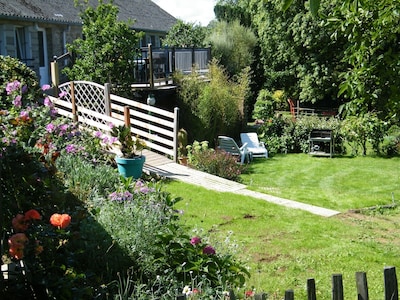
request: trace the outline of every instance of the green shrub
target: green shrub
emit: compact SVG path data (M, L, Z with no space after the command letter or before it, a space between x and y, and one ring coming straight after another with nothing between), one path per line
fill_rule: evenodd
M245 111L244 102L249 91L249 69L244 70L235 80L228 77L225 70L214 61L209 66L209 77L207 81L203 78L194 73L190 76L183 78L180 83L179 97L181 102L182 126L190 133L189 140L206 140L212 142L218 134L235 135L242 127L244 120L244 113Z
M261 90L257 98L256 102L254 106L253 114L253 118L257 120L266 120L273 117L275 110L274 100L273 97L272 93L266 90Z
M278 153L308 153L309 149L309 135L313 129L332 129L335 142L335 153L339 154L344 153L343 138L343 131L341 131L341 123L339 119L333 118L327 118L315 116L301 116L294 120L288 115L278 115L273 118L266 121L259 130L259 134L260 138L265 144L271 154Z
M9 109L12 105L13 99L7 95L7 85L16 81L20 83L20 89L24 88L23 102L26 103L35 102L42 97L42 91L40 88L38 79L35 72L20 61L18 59L7 56L0 55L0 91L1 89L0 98L0 110L5 109Z
M240 176L245 170L245 166L238 164L238 158L231 155L227 153L220 151L216 151L212 148L208 148L208 141L199 142L195 140L192 145L187 145L188 151L188 162L189 166L201 171L231 180L238 181L240 180Z
M400 155L400 127L396 125L392 125L389 129L384 138L383 144L382 147L383 152L388 156L395 156Z
M357 155L360 147L363 155L367 155L367 144L370 143L375 153L380 154L380 146L384 139L386 129L386 125L383 121L379 119L375 113L366 113L366 114L355 116L349 116L344 119L342 123L342 134L347 142L350 146L352 150L352 155Z

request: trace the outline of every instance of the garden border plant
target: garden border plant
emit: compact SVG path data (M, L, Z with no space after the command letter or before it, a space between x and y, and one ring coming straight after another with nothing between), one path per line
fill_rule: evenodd
M178 222L179 214L173 207L178 200L162 190L161 186L149 178L147 182L121 178L109 161L109 154L106 150L111 140L100 132L81 128L62 118L56 118L54 106L48 98L30 100L26 93L30 90L14 78L7 86L8 103L0 116L1 124L0 142L2 174L1 188L7 191L2 196L1 225L3 242L10 237L9 249L2 249L2 264L25 261L35 281L23 276L18 278L32 287L37 281L42 288L36 288L33 293L52 299L56 297L87 299L104 299L109 295L118 295L118 274L127 274L128 270L135 270L128 279L135 283L129 292L131 296L141 289L151 290L155 299L168 299L181 293L186 285L193 285L192 279L196 278L198 292L223 296L225 289L241 286L249 274L243 263L235 259L231 254L208 243L206 235L200 238L204 243L193 243L188 229ZM1 295L16 294L21 287L19 280L2 286ZM25 236L11 238L18 233L13 219L17 215L20 225L28 225ZM27 217L33 207L41 217L41 221ZM58 220L58 227L54 233L48 230L47 220L54 224ZM31 296L32 290L27 289L20 297ZM26 244L27 239L33 241L37 238L39 244L33 242ZM18 164L12 168L11 163Z

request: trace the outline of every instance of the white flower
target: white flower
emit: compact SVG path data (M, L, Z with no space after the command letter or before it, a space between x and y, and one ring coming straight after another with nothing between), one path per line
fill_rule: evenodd
M187 296L191 295L192 291L191 293L191 288L189 286L185 286L182 292L184 294Z

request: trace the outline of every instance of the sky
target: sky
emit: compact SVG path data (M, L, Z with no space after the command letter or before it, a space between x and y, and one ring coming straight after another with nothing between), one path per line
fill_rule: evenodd
M176 18L188 22L199 24L203 26L207 26L210 21L214 19L214 12L213 10L217 0L151 0L154 2L164 10Z

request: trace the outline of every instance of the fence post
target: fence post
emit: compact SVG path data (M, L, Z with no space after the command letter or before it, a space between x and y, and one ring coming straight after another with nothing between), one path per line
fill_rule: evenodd
M316 300L316 293L315 280L313 278L309 278L308 280L307 278L307 300Z
M51 61L51 76L52 84L54 88L54 97L58 97L59 91L58 93L59 79L59 68L58 63L57 61L53 61L52 63Z
M149 70L150 75L149 76L150 88L153 89L154 87L154 76L153 71L154 73L153 64L153 63L152 45L148 44L148 48Z
M129 106L125 106L124 109L124 119L125 125L126 127L130 127L130 108Z
M284 299L287 300L294 300L294 291L292 290L287 290L285 291L285 295Z
M340 274L334 274L332 277L332 300L344 300L343 287L343 282L342 275Z
M365 272L356 272L356 278L357 292L358 296L357 299L360 300L368 300L369 298L368 292L367 277Z
M229 299L232 300L236 300L236 297L233 290L230 290L229 293Z
M180 108L176 107L174 109L174 116L173 135L173 161L176 162L178 161L178 140L179 122L179 109Z
M74 122L78 122L78 115L76 102L75 93L74 83L72 80L70 83L71 102L72 110L73 120Z
M398 286L396 272L395 267L385 267L384 270L384 284L385 296L385 300L398 300Z
M105 107L105 111L106 115L111 117L111 102L110 98L111 90L111 85L110 83L106 83L105 86L104 93Z
M267 294L265 293L261 293L259 294L255 294L254 299L257 300L267 300Z

